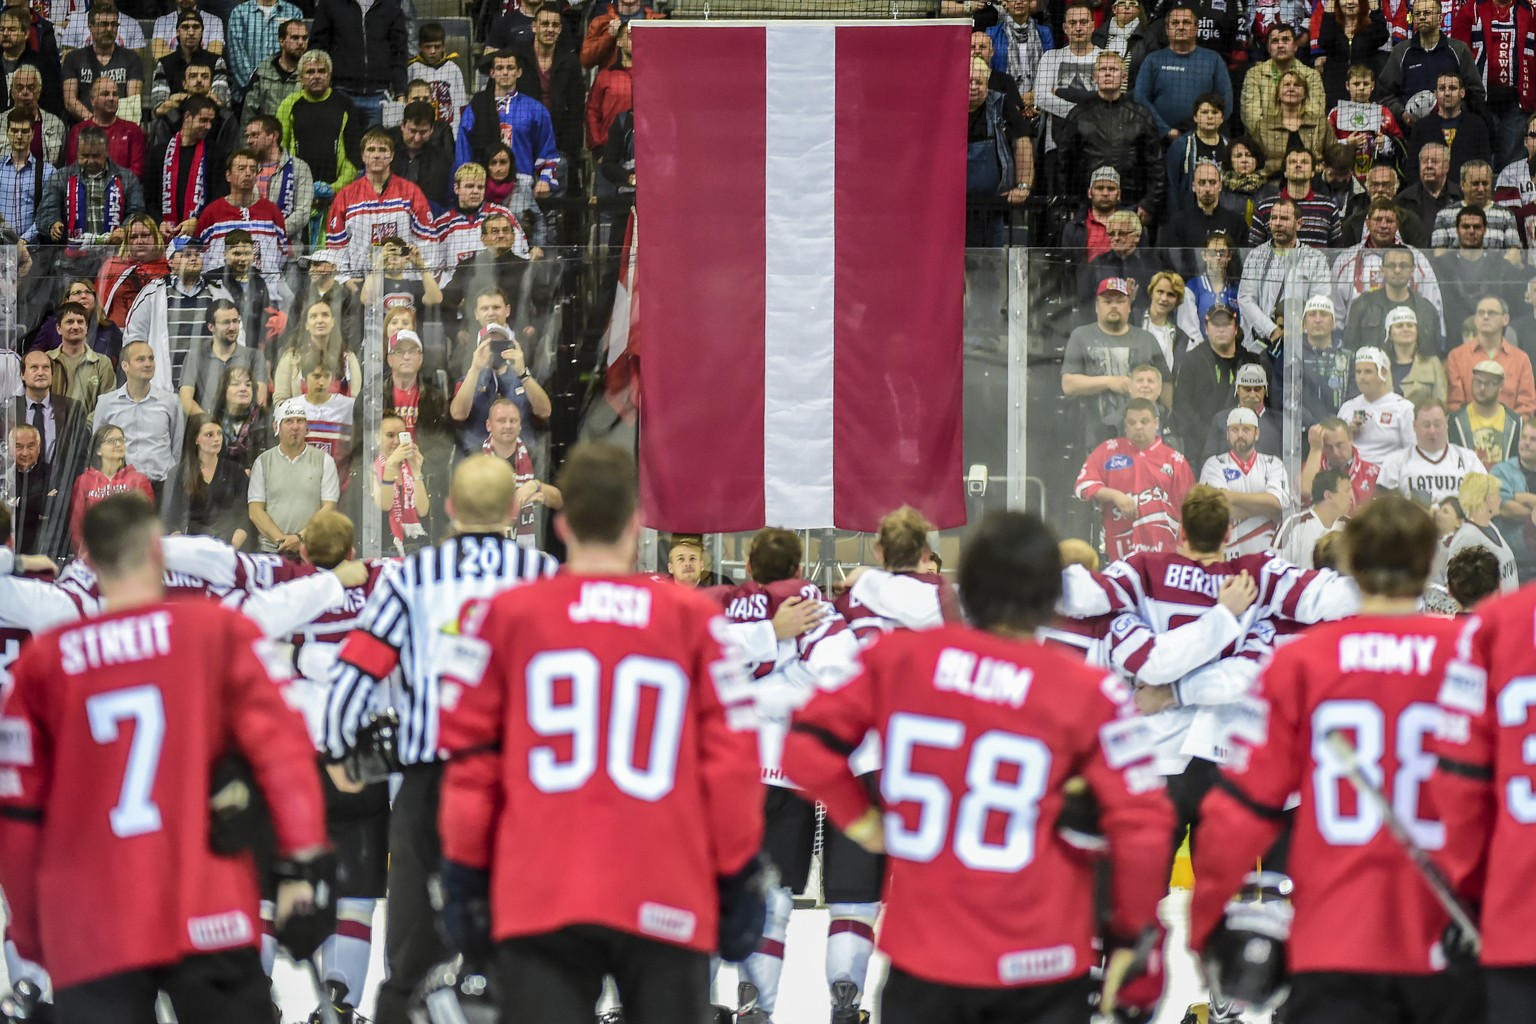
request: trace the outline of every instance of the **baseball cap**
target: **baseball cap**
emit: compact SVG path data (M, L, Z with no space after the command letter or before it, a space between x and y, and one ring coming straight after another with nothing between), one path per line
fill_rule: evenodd
M1247 363L1238 368L1235 379L1235 386L1259 386L1268 387L1268 376L1263 367L1255 363Z
M1356 352L1355 360L1356 364L1367 362L1374 364L1377 368L1382 380L1390 380L1390 362L1385 352L1380 348L1372 346L1364 346Z
M1388 331L1397 324L1406 323L1418 324L1416 312L1413 308L1406 306L1397 306L1390 310L1385 317L1385 326Z
M1475 364L1471 371L1475 374L1484 374L1503 378L1506 372L1502 365L1494 360L1486 359Z
M201 241L195 237L177 235L169 241L166 251L166 257L170 258L179 253L190 250L201 253L204 247Z
M391 335L389 342L389 351L393 352L403 344L414 344L418 350L422 348L422 344L419 335L414 331L407 329L402 329Z
M1218 301L1212 304L1206 311L1205 317L1208 321L1217 316L1225 316L1236 321L1237 316L1236 311L1227 303Z
M1102 181L1108 181L1117 185L1121 184L1121 178L1119 172L1114 168L1107 165L1099 167L1092 172L1089 182L1090 186L1095 183Z
M338 264L337 254L328 249L321 248L312 252L305 258L309 264L320 263L325 263L334 266Z
M482 341L494 334L505 338L511 340L513 336L509 328L499 324L491 323L480 330L477 340Z
M182 24L195 23L199 25L204 25L205 23L201 13L194 9L189 11L179 14L176 23L178 29Z
M274 421L278 423L290 418L299 418L307 420L308 416L304 400L300 398L291 398L278 405L275 414Z
M1244 425L1258 428L1259 422L1256 414L1251 410L1245 407L1238 407L1229 412L1226 419L1226 426Z
M1131 286L1126 279L1119 277L1111 277L1100 281L1095 294L1100 295L1110 291L1116 291L1128 296L1131 294Z
M1304 307L1304 313L1319 311L1325 312L1331 315L1336 315L1335 307L1330 298L1323 295L1315 295L1308 299Z

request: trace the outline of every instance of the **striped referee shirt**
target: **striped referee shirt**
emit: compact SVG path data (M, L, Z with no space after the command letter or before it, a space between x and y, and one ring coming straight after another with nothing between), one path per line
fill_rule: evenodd
M376 702L393 706L400 719L398 755L404 766L439 760L439 670L459 634L461 610L467 601L489 598L512 587L554 574L559 566L554 557L497 534L456 535L436 546L418 550L380 578L341 649L331 673L324 727L324 748L329 757L340 760L355 743L358 729L374 706L375 690L395 679L391 699Z

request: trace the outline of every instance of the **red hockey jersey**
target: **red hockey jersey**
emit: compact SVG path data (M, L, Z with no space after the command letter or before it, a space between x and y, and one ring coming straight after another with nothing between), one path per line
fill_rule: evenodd
M1280 812L1293 792L1301 793L1292 832L1289 872L1295 880L1295 916L1289 943L1289 968L1294 972L1433 973L1445 965L1437 940L1449 920L1385 826L1377 805L1359 797L1325 738L1340 730L1358 752L1366 776L1378 780L1414 839L1427 851L1441 850L1447 833L1426 785L1436 765L1431 743L1441 715L1434 701L1447 664L1454 654L1461 623L1436 616L1362 616L1317 626L1277 652L1260 679L1261 709L1267 709L1267 739L1259 746L1240 745L1224 772L1233 791L1214 789L1204 802L1193 871L1197 880L1191 912L1192 946L1200 949L1223 916L1223 907L1281 830Z
M465 681L463 688L444 686L440 743L454 756L446 771L439 819L445 857L491 871L493 934L498 939L544 933L575 923L594 924L707 952L717 941L717 876L738 872L760 847L763 831L751 682L723 642L725 627L713 602L687 589L637 576L605 578L564 574L501 594L469 621L444 674Z
M1178 541L1180 509L1185 496L1195 481L1185 456L1158 439L1146 449L1137 449L1128 439L1121 437L1102 442L1089 454L1076 479L1075 495L1086 502L1106 486L1134 497L1137 506L1133 516L1125 516L1113 504L1103 506L1105 541L1108 558L1119 559L1137 551L1172 552Z
M1530 673L1536 647L1536 588L1528 587L1480 605L1476 616L1467 621L1461 650L1438 693L1443 725L1434 746L1441 760L1429 786L1445 825L1446 843L1438 858L1455 887L1482 907L1482 963L1495 968L1536 965L1536 938L1531 929L1531 880L1536 874L1536 723L1529 712L1536 701L1536 677Z
M1054 830L1066 779L1083 776L1103 807L1102 822L1112 852L1115 932L1133 936L1154 922L1170 866L1171 807L1152 768L1144 721L1134 716L1128 686L1064 653L957 625L895 633L862 653L862 669L846 684L819 692L795 717L785 753L786 769L818 800L838 827L846 827L871 807L869 795L850 770L846 753L874 729L884 742L880 785L885 808L886 910L879 944L901 970L939 984L992 988L1049 983L1087 974L1092 964L1094 868L1069 849Z
M112 613L34 637L13 667L14 688L0 723L0 875L12 911L9 934L23 957L41 962L59 988L138 968L173 963L191 955L260 944L257 876L249 856L218 856L208 846L211 766L225 753L238 752L249 761L270 808L281 850L292 851L326 843L324 804L304 723L287 705L267 666L281 667L251 622L207 601L173 601Z

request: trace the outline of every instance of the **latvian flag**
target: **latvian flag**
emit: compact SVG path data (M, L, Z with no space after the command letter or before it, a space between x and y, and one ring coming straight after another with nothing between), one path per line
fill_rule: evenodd
M646 349L641 376L640 462L647 523L659 529L696 532L748 531L761 527L874 529L884 512L910 502L942 528L965 522L962 470L962 316L969 27L953 23L696 23L635 21L636 198L646 224Z

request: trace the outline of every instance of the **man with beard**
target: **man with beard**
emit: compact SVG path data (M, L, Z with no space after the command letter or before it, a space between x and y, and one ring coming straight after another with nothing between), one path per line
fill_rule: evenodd
M1286 304L1294 294L1303 303L1314 294L1326 294L1331 279L1328 263L1322 252L1299 241L1299 213L1297 203L1287 195L1276 199L1270 209L1269 225L1270 239L1251 250L1246 259L1239 287L1239 305L1244 323L1254 340L1264 345L1272 356L1278 351L1284 336L1283 322Z
M1094 445L1113 436L1123 422L1125 408L1131 387L1129 374L1133 367L1143 364L1157 365L1166 381L1171 375L1156 341L1150 333L1129 323L1132 285L1122 278L1109 278L1100 282L1096 290L1096 322L1076 328L1068 338L1062 369L1062 391L1067 396L1094 400L1082 404L1087 414L1087 435Z
M1206 459L1199 482L1224 491L1232 508L1232 526L1226 550L1232 556L1261 553L1271 546L1278 526L1290 503L1283 463L1276 456L1262 454L1256 448L1260 432L1259 419L1250 408L1245 406L1231 410L1226 419L1228 452Z

